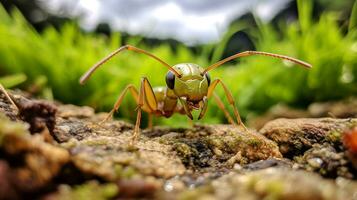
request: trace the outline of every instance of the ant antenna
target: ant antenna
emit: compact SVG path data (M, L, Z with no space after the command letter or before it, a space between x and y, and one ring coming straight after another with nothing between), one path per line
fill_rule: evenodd
M307 68L311 68L313 66L310 64L305 62L288 56L270 53L258 51L246 51L244 52L238 53L229 57L226 58L208 67L204 70L202 74L204 74L211 70L216 68L223 64L236 58L243 57L245 57L253 55L260 55L278 58L280 59L287 60L294 63L298 64Z
M97 69L102 65L112 58L114 56L124 50L129 50L137 52L142 53L149 56L153 58L162 64L169 68L169 70L173 72L177 77L181 77L181 74L176 71L175 69L165 62L156 56L146 51L130 45L126 45L119 48L111 53L106 57L101 60L90 68L80 79L80 84L84 84L90 77L94 72Z

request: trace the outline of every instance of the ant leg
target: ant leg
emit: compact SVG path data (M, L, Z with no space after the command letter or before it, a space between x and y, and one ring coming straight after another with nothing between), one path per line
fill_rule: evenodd
M122 91L114 105L113 109L112 109L108 115L102 122L102 123L111 118L115 111L117 111L119 108L127 91L131 91L130 92L134 98L137 104L137 115L136 124L134 130L134 132L131 143L132 145L138 136L141 119L141 110L143 110L148 113L150 114L157 110L157 101L151 86L148 80L144 77L141 82L140 90L139 94L138 92L134 85L130 84Z
M134 85L130 84L125 87L125 88L120 94L112 109L107 116L101 123L103 123L107 121L112 118L113 114L118 110L122 102L124 97L128 90L129 90L131 94L136 102L137 104L138 102L138 92Z
M216 102L218 106L223 112L225 116L229 123L234 125L236 124L232 118L229 113L226 109L222 101L218 95L214 92L213 93L213 97L214 97ZM200 119L205 115L208 103L208 101L206 97L203 100L204 105L198 119Z
M148 115L148 128L151 129L153 128L153 116L150 112Z
M124 98L127 91L131 91L130 92L134 99L137 105L139 102L139 95L137 90L135 86L131 84L130 84L125 87L125 88L120 94L112 109L107 116L101 123L103 123L107 121L112 118L113 114L118 110ZM151 113L152 111L152 109L146 104L144 104L143 109L146 112Z
M133 146L139 135L141 120L141 108L140 104L138 104L137 111L137 116L135 125L134 132L131 139L130 144L130 146Z
M193 120L189 118L188 119L188 123L191 128L194 126Z
M225 116L229 123L234 125L236 124L227 110L224 105L222 101L218 95L214 92L213 91L213 96L219 108L223 111Z
M19 109L12 99L9 94L0 82L0 89L4 94L9 101L17 110L18 112L19 110Z
M152 110L149 113L149 114L157 110L157 101L155 95L151 86L147 78L145 76L141 81L140 89L138 99L137 113L137 117L136 121L133 135L131 140L130 145L133 146L139 135L141 120L141 112L142 108L144 111L145 106Z
M191 113L187 104L187 102L186 97L180 97L182 98L178 98L178 99L184 110L186 115L192 120L193 120L193 117Z
M217 79L213 81L209 87L208 90L207 96L208 98L212 96L213 92L216 87L218 83L221 83L222 87L223 87L224 91L229 103L233 108L234 110L234 114L237 121L237 124L241 126L246 130L248 130L245 125L244 125L242 121L237 107L236 107L234 99L231 93L226 86L220 79Z
M204 96L202 101L203 103L203 105L200 113L198 119L199 120L204 116L207 110L208 104L208 100L206 96Z

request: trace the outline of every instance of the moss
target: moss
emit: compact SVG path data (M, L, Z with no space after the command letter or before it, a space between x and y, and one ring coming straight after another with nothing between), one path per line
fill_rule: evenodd
M247 144L252 146L253 147L257 147L262 145L264 143L262 141L256 138L250 138L252 139L248 139L246 142Z
M247 188L253 191L254 191L256 185L259 180L259 178L255 176L253 176L247 181L246 186Z
M340 142L341 140L341 133L337 131L330 131L326 136L327 141L334 142L332 143Z
M78 140L74 139L76 138L71 138L70 140L64 143L61 143L60 145L65 148L68 149L70 149L76 147L78 144Z
M214 188L210 185L206 185L208 186L201 187L190 191L190 190L187 191L181 194L177 199L182 200L188 200L201 199L205 199L205 195L210 194L214 192Z
M114 172L117 178L121 177L123 173L123 166L119 164L115 164L113 168L114 168Z
M8 119L4 114L0 113L0 146L2 143L3 136L9 134L22 135L29 134L28 130L28 126L26 124L17 122L14 122Z
M179 156L186 158L191 156L193 154L192 149L190 146L184 143L175 143L173 147L176 152L177 152Z
M158 140L158 141L160 144L164 144L167 145L171 143L166 139L167 138L162 137L161 136Z
M68 186L60 186L59 191L58 197L57 198L61 200L84 200L89 198L92 199L96 199L101 200L113 198L118 194L119 190L119 189L116 184L101 184L101 186L98 182L94 181L92 181L85 184L77 186L72 189Z
M326 175L327 173L326 169L322 168L320 170L319 168L319 173L322 175Z
M225 149L225 144L223 140L219 137L207 137L206 142L211 148L212 150L216 149L223 150Z
M347 126L350 130L351 129L357 126L357 120L353 119L351 119L350 124L349 122Z
M225 137L224 140L225 143L229 148L232 152L236 152L236 151L241 144L243 140L244 139L240 136L236 134L235 134L231 136L234 136L232 137Z
M134 168L129 166L128 166L123 168L121 173L120 176L122 178L129 179L133 177L138 174L140 173Z
M113 167L116 179L129 179L134 177L139 174L138 170L133 167L129 166L124 166L120 164L116 163Z
M107 139L101 139L103 138L99 139L98 138L94 139L90 139L83 142L83 144L91 146L98 146L105 145L109 143Z
M266 183L266 192L267 194L264 199L269 200L281 199L282 194L284 190L283 183L277 180L273 181L270 181Z

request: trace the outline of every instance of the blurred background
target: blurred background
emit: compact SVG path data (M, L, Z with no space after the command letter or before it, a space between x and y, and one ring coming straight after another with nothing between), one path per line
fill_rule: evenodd
M128 83L138 86L142 76L147 76L153 86L165 85L165 75L167 70L151 58L131 52L125 52L114 58L94 74L85 86L78 85L78 78L97 61L122 45L129 44L142 48L156 55L172 65L184 62L196 63L204 67L243 50L257 50L288 55L310 63L314 66L310 71L292 64L271 58L255 56L235 60L211 72L211 78L221 78L232 92L244 119L250 119L260 115L276 104L283 104L295 109L305 109L312 103L346 99L357 95L357 3L352 0L337 1L333 0L249 0L199 0L195 1L183 0L164 1L160 0L134 0L130 1L118 0L0 0L0 82L7 88L14 89L19 88L39 98L54 99L64 103L93 106L98 111L109 111L119 94ZM211 100L204 123L226 123L224 115ZM133 111L136 106L129 94L118 113L118 117L133 121L136 115ZM187 116L175 116L171 119L155 119L155 123L182 126L187 125ZM218 93L229 106L220 87Z

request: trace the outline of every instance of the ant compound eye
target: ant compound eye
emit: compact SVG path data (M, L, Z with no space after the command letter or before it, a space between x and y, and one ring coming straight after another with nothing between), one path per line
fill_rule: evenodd
M173 89L174 89L175 77L175 75L170 71L169 71L166 76L166 83L168 87L168 88Z
M207 80L208 84L208 87L210 85L211 81L210 75L207 73L205 73L205 76Z

